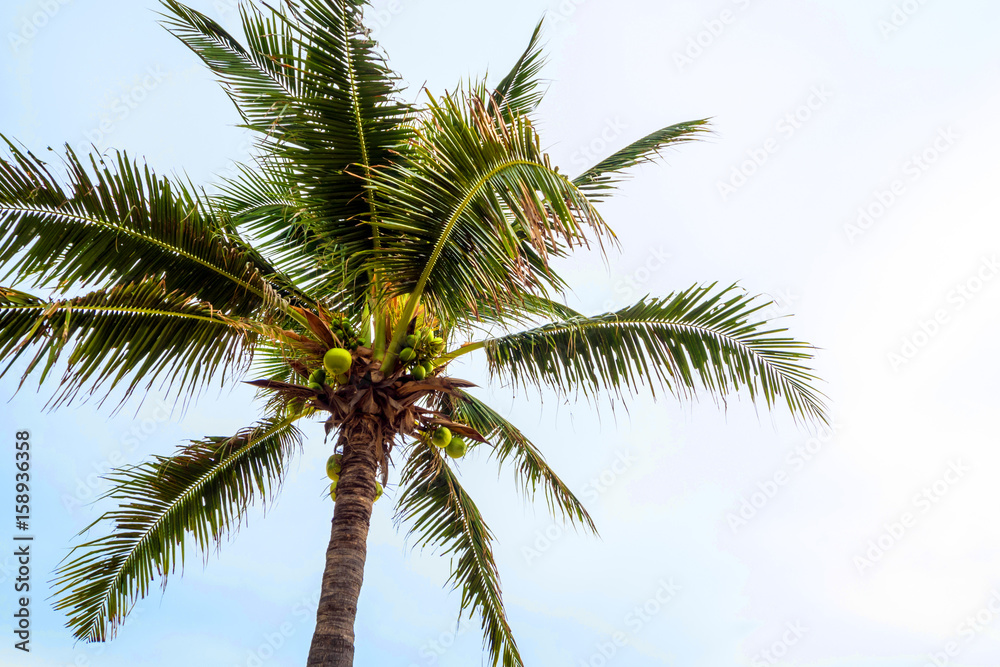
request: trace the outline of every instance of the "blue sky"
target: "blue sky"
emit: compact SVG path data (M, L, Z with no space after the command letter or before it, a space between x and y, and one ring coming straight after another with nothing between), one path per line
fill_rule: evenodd
M461 473L494 531L508 611L528 665L704 666L773 664L872 667L918 666L951 649L948 665L994 666L1000 656L1000 618L989 605L1000 590L996 415L1000 361L994 339L1000 320L1000 202L997 195L1000 100L1000 6L990 2L725 0L715 2L628 0L519 0L497 3L398 0L374 3L371 22L414 99L488 70L496 79L520 53L537 19L547 13L549 93L540 110L543 139L555 162L574 172L653 129L675 122L712 116L715 135L668 154L664 164L642 168L603 211L622 241L622 250L607 260L584 253L558 267L574 287L568 303L591 313L703 282L740 282L748 291L768 295L794 335L821 347L816 364L831 400L835 428L814 434L735 397L726 406L639 397L624 405L596 404L488 385L487 369L475 359L456 370L528 433L595 515L602 537L577 535L516 494L510 477L481 455L462 462ZM0 644L0 664L34 666L301 665L308 647L332 506L323 500L323 427L316 422L274 508L252 512L236 539L141 602L115 641L100 649L74 643L48 602L45 582L74 537L102 509L87 505L110 466L168 452L189 438L230 433L256 419L251 392L241 387L208 390L186 414L169 413L170 397L154 395L116 415L92 404L44 413L47 389L15 392L16 376L0 379L0 434L30 428L35 448L34 650L28 658ZM127 149L163 172L183 173L206 185L248 155L233 106L191 54L156 24L155 1L12 0L0 7L0 131L39 152L65 143ZM445 589L448 559L414 550L392 523L391 501L376 506L357 627L358 665L465 666L483 660L477 619L458 625L458 595ZM238 19L229 0L191 0L234 30ZM12 562L0 555L5 616ZM10 497L10 474L3 473L0 492Z

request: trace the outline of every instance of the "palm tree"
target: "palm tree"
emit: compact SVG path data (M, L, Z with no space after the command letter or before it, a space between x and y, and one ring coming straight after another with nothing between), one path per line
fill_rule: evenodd
M541 98L540 24L522 57L494 89L476 80L418 106L401 102L399 82L362 24L363 0L293 0L279 10L242 6L242 43L208 17L174 0L164 0L164 25L214 71L257 140L256 160L210 195L181 180L161 176L123 153L80 158L67 146L63 174L57 178L42 159L4 138L9 156L0 163L0 257L12 286L0 289L0 355L27 377L59 373L50 408L89 398L122 403L159 385L188 404L209 381L231 384L250 375L264 403L262 420L228 437L210 437L110 475L116 508L95 522L104 532L77 545L57 571L56 599L75 637L91 642L112 639L134 603L193 549L205 556L245 519L250 505L271 503L302 440L301 419L320 417L334 442L328 467L336 500L309 665L342 666L353 664L355 614L363 578L370 514L395 458L402 460L396 513L422 544L450 554L463 610L480 616L490 661L507 667L523 664L502 603L491 533L449 459L481 446L512 468L528 498L541 489L554 515L594 531L589 513L520 430L467 391L471 383L449 375L449 363L465 354L483 354L498 380L567 393L624 395L660 388L684 398L706 391L717 399L739 389L770 408L782 401L798 420L826 420L809 366L810 348L754 317L766 305L735 287L697 286L600 315L585 316L557 301L566 286L550 262L581 246L614 247L617 239L596 208L634 165L654 160L662 149L695 139L708 129L704 119L670 126L639 140L571 179L542 152L532 115Z

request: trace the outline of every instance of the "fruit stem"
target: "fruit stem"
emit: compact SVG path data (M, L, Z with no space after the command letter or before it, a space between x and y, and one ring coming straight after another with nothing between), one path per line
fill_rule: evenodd
M374 321L374 346L373 348L374 358L378 360L384 360L386 349L385 317L383 312L376 312L373 317Z
M370 302L366 300L363 310L361 324L361 329L360 334L362 344L366 347L371 347L372 343L372 328Z
M481 341L479 342L466 344L461 347L446 354L440 356L432 360L432 364L436 367L445 364L461 356L483 348L485 347L488 341Z

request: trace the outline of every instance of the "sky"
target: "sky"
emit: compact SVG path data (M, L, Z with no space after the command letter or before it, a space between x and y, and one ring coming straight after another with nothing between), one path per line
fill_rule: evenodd
M594 516L601 536L578 534L517 493L513 479L482 452L460 462L461 475L494 533L507 610L527 666L787 665L851 667L992 666L1000 660L1000 547L997 414L1000 366L995 340L1000 318L1000 168L996 160L1000 106L1000 5L983 0L693 1L512 0L502 3L394 0L374 2L368 20L415 101L487 72L494 83L521 53L536 22L546 15L548 93L538 112L543 141L554 162L575 173L654 129L680 121L712 117L712 136L668 152L661 164L642 167L601 210L622 241L619 253L576 255L557 267L573 286L566 303L591 314L702 283L734 284L775 301L767 312L818 349L815 365L831 407L831 427L809 429L736 396L721 404L639 395L623 403L525 392L491 382L481 358L454 368L533 440ZM49 599L51 573L81 530L108 506L89 504L105 487L101 474L206 435L227 435L258 416L248 387L212 387L185 414L171 410L172 396L153 394L117 413L92 403L49 412L44 407L51 389L9 374L0 380L0 435L29 429L33 448L32 653L12 649L12 529L0 531L4 629L0 664L26 667L211 665L247 667L303 665L311 636L332 506L324 497L322 424L314 422L274 507L254 509L236 537L140 602L114 641L101 647L75 643ZM126 149L164 173L182 174L209 188L249 154L234 107L191 53L156 24L157 2L58 0L9 0L0 6L0 132L39 152L62 145ZM484 662L478 618L459 620L459 595L446 587L449 559L416 549L392 519L393 482L375 508L357 627L357 665L463 667ZM190 0L234 31L239 20L231 0ZM0 495L12 497L13 446L4 446Z

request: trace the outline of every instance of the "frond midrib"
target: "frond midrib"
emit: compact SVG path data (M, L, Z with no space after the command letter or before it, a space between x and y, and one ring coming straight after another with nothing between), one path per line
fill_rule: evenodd
M541 169L559 178L573 187L564 176L543 164L530 160L520 159L505 160L496 165L476 181L463 198L447 222L431 253L414 289L405 305L403 314L393 334L386 359L387 368L393 367L401 340L429 278L454 227L461 216L481 189L494 177L508 169L520 166L527 166Z
M263 299L267 299L264 293L260 290L225 270L182 249L171 245L161 240L123 226L116 225L100 219L56 209L41 207L33 208L4 205L0 204L0 211L33 215L45 215L65 218L95 225L125 234L165 250L176 255L197 263L215 272Z
M629 325L636 328L658 324L663 324L679 329L686 329L699 332L712 337L726 340L733 346L749 356L757 366L776 374L799 391L805 392L810 405L817 406L810 387L803 383L799 373L789 372L779 360L764 354L743 339L734 337L730 334L702 325L678 322L672 320L662 321L636 320L620 320L615 322L605 321L598 322L590 321L581 323L575 327L569 325L535 333L544 336L548 334L568 333L585 328L610 327L617 325ZM487 346L494 346L502 340L516 337L516 335L485 342Z
M292 97L296 95L295 91L288 88L281 79L274 76L274 73L262 65L262 63L252 56L255 54L250 49L238 50L225 40L219 38L213 30L208 36L203 31L199 31L200 36L211 41L231 54L243 59L249 60L267 79L279 87L283 92ZM196 54L204 60L205 59L201 54L196 52ZM187 44L185 40L181 39L182 43Z
M343 16L343 30L346 67L349 79L348 93L350 98L353 119L358 138L366 180L371 180L371 168L367 139L362 122L360 105L361 103L354 63L353 51L351 43L350 26L348 22L348 12L344 11ZM370 190L365 197L369 205L373 235L373 243L376 250L381 248L380 232L378 225L377 212L373 194Z
M120 313L161 316L203 321L230 327L236 327L233 323L227 321L199 315L143 308L111 306L75 306L64 303L59 304L43 303L42 304L20 305L0 305L0 310L4 311L19 310L38 310L49 312L67 311L72 312L79 311L98 312L110 315Z
M738 338L728 332L702 325L698 325L674 320L629 320L603 321L586 321L576 325L557 326L543 330L529 331L485 341L486 345L494 345L505 340L513 340L520 336L529 335L544 337L551 334L572 333L588 328L615 327L643 328L661 325L671 327L696 331L719 338L723 338L742 348L756 357L764 358L760 352L751 346L745 338Z
M233 461L264 440L303 416L299 415L281 422L245 446L234 452L216 466L202 475L187 491L170 503L134 544L129 553L117 569L110 584L106 589L101 601L101 614L94 614L95 617L106 615L109 601L111 594L120 584L120 580L129 564L135 557L140 548L149 540L150 536L166 519L177 505L190 499L193 494L201 489L210 479L229 467ZM87 627L87 636L93 636L97 626L96 618Z
M465 536L469 543L470 549L474 556L480 571L485 572L489 571L481 560L473 539L471 529L465 509L456 492L450 474L447 481L456 507L462 519L463 525L465 529ZM494 615L500 618L509 633L510 629L504 618L503 614L497 609L491 596L486 595L490 602L490 608Z

